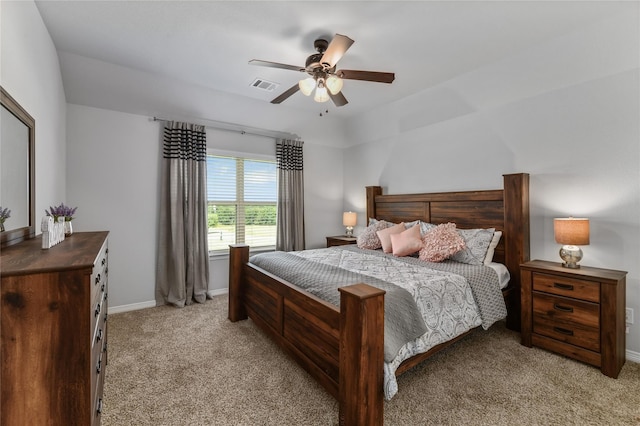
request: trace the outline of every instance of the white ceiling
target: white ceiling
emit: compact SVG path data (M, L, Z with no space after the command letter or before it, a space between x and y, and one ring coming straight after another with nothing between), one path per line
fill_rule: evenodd
M336 116L349 117L431 87L562 35L618 12L624 2L598 1L534 1L530 2L512 1L344 1L340 2L290 1L35 1L59 53L67 102L101 107L99 98L108 99L111 95L111 108L132 113L125 98L120 106L112 94L118 87L126 84L124 74L143 76L153 77L166 84L191 84L213 94L221 92L267 103L306 75L298 72L248 65L250 58L303 66L307 56L314 53L313 42L318 37L332 37L336 32L350 37L356 41L338 64L338 68L395 72L396 78L392 85L346 80L343 91L350 104L340 108L325 104ZM288 107L318 113L319 105L299 92L281 104L269 106L286 111ZM154 103L153 96L142 93L156 88L137 83L136 90L140 98L149 99L144 108L151 112L159 109ZM250 86L257 77L281 84L272 94ZM86 68L88 61L105 69L115 65L120 72L104 73L92 79Z

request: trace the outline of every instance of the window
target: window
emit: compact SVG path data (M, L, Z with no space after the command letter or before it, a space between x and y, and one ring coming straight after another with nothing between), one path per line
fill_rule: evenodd
M277 187L276 180L276 162L272 161L225 156L207 155L208 244L210 254L220 254L227 253L229 244L246 243L254 249L274 249L276 240Z

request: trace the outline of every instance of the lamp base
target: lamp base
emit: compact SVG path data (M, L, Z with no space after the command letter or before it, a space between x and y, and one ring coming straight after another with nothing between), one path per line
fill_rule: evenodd
M565 245L560 248L559 254L561 258L564 262L562 264L563 267L574 269L579 269L580 265L577 263L583 258L583 253L581 249L577 246L573 245Z
M349 226L348 226L345 231L347 237L353 237L353 227Z

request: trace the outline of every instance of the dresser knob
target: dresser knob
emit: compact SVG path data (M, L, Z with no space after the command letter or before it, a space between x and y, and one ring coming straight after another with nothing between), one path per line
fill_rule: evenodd
M96 373L99 374L100 374L102 365L101 358L101 356L96 366Z
M98 342L102 340L103 334L103 330L101 329L99 329L96 337L96 342Z
M101 414L103 409L103 402L102 398L99 398L96 411L97 411L97 414Z
M95 317L99 316L101 309L101 305L99 302L96 306L94 314Z
M100 282L101 278L101 276L102 275L98 274L95 279L95 283L96 285Z

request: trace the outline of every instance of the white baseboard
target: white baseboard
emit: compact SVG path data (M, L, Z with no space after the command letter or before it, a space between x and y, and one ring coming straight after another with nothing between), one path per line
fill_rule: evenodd
M139 310L154 307L156 307L156 300L150 301L118 306L109 307L107 312L110 314L121 313L125 312Z
M640 353L638 352L627 350L626 351L626 360L638 363L640 363Z
M225 294L228 294L228 288L224 288L220 289L210 290L206 293L209 297L213 297Z
M148 302L143 302L125 305L115 306L108 308L108 314L113 314L126 312L144 309L149 308L156 307L157 305L156 301L146 301ZM209 297L213 297L229 293L227 288L220 289L210 290L206 293Z

